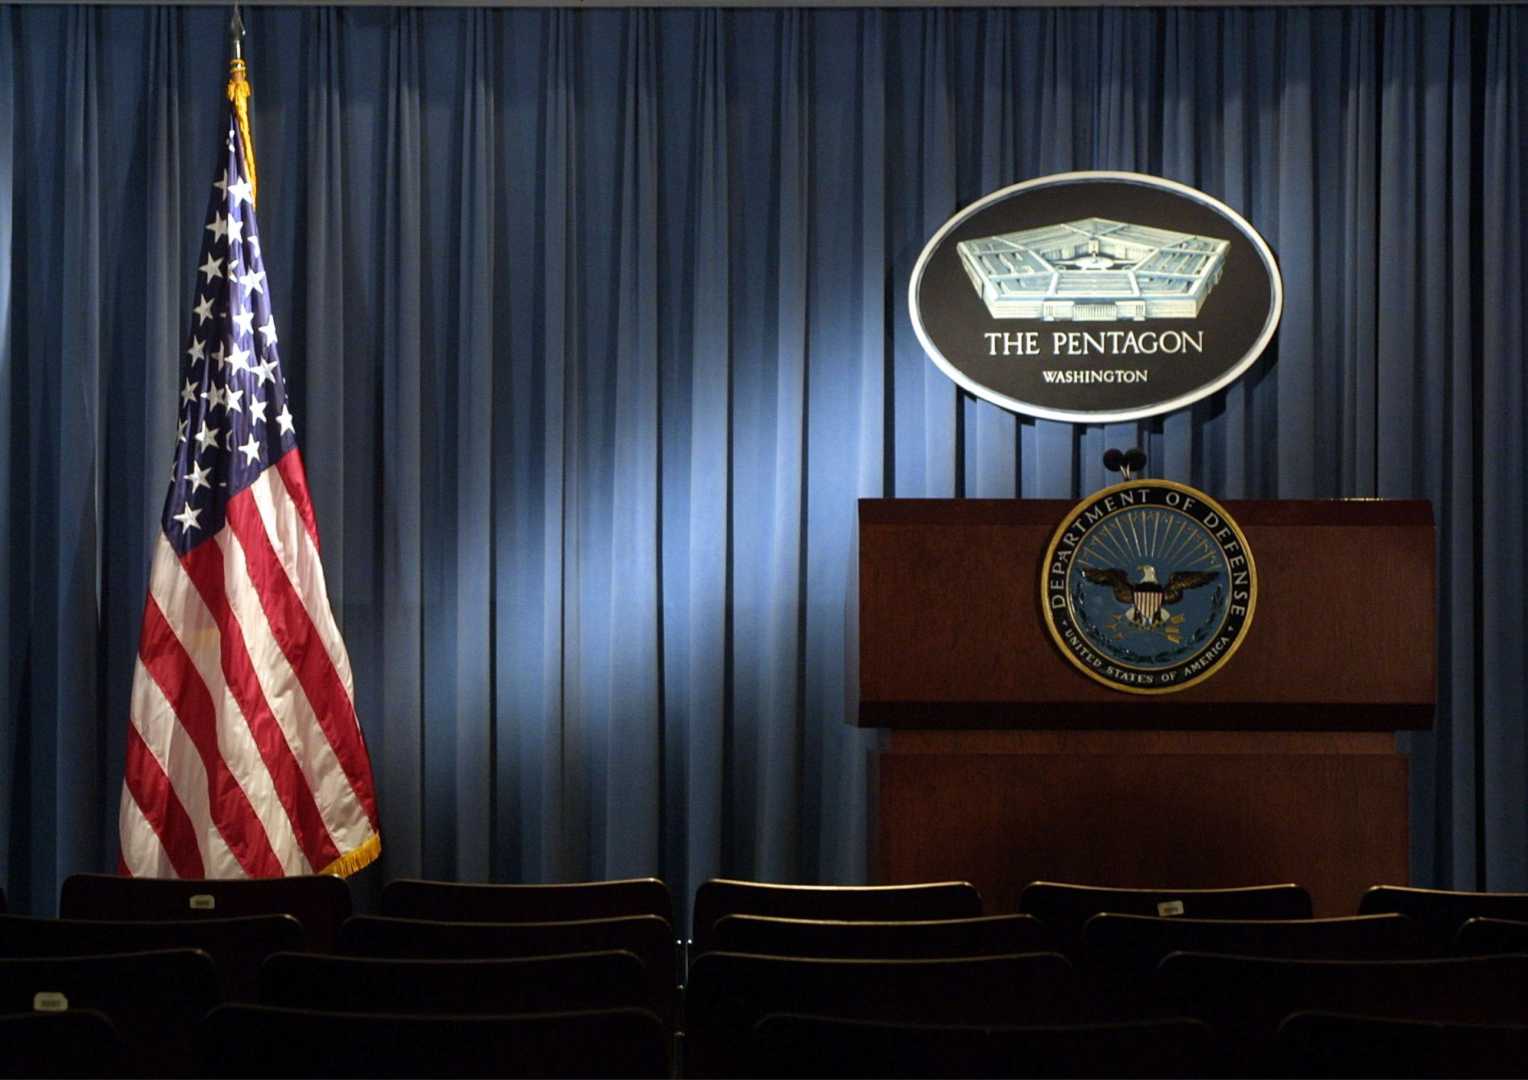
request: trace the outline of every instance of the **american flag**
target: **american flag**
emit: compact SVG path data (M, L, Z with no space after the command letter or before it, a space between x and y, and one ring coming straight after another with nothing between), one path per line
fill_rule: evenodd
M376 857L380 844L371 767L355 711L351 668L327 598L316 523L281 367L255 213L253 178L231 82L226 139L214 174L180 386L179 427L171 479L154 552L133 687L120 818L121 871L137 876L215 878L353 872ZM242 83L242 63L236 63L234 81Z

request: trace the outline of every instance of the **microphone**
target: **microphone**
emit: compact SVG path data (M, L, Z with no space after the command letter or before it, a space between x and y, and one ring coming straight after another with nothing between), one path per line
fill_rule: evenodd
M1133 447L1123 452L1113 447L1105 451L1102 462L1106 470L1120 472L1126 482L1133 480L1133 474L1145 466L1149 457L1140 447Z

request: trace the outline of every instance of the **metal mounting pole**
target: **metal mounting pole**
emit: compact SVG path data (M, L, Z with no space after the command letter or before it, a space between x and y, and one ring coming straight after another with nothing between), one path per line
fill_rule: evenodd
M229 29L229 33L232 56L234 60L242 60L242 46L245 33L245 28L241 15L239 3L233 3Z

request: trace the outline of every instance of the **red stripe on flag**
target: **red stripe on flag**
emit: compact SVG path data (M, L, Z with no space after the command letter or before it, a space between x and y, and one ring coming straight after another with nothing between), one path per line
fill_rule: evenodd
M181 878L204 878L206 874L196 838L196 829L161 764L148 748L135 724L129 722L126 748L125 781L131 796L159 839L177 876ZM124 857L119 854L118 873L131 876Z
M299 515L312 539L315 550L321 550L316 520L299 448L294 448L275 461L275 466Z
M263 692L240 625L233 613L226 591L225 561L221 549L213 542L199 545L181 560L219 629L222 669L227 685L239 707L304 854L314 871L329 865L342 854L326 827L312 790Z
M243 550L249 575L258 593L272 633L296 673L321 728L374 829L378 824L370 765L353 704L306 607L305 600L289 579L271 542L250 489L244 489L226 503L226 520Z
M254 809L221 754L216 733L217 716L212 699L190 657L164 617L152 595L146 603L139 655L198 751L208 777L209 806L217 828L246 873L253 877L283 876L283 868Z

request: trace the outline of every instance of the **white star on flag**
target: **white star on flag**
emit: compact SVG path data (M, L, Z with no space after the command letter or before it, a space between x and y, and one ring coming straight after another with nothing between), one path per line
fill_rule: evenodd
M252 353L248 351L235 346L228 350L225 357L226 364L236 372L250 370L248 361Z
M194 441L199 445L198 453L204 452L210 447L216 449L219 429L209 428L204 418L199 430L194 437Z
M252 430L246 443L240 446L239 450L246 455L246 463L251 464L258 461L260 456L261 445Z
M193 461L188 477L193 492L201 488L211 488L208 478L211 470L203 467L197 462Z
M193 509L188 502L180 514L174 516L173 520L180 522L183 531L200 528L198 520L202 511L201 509Z

